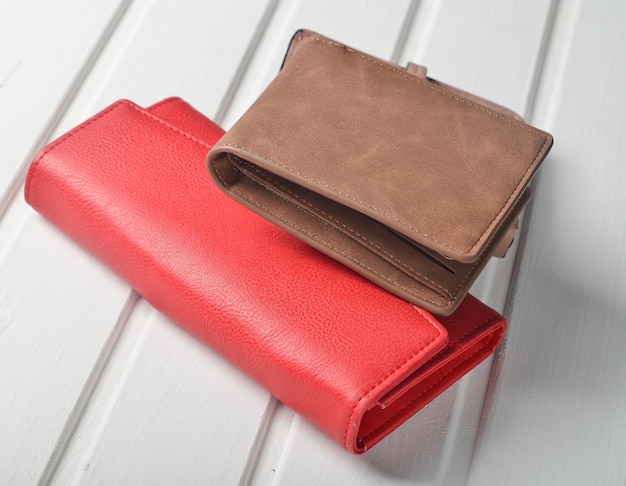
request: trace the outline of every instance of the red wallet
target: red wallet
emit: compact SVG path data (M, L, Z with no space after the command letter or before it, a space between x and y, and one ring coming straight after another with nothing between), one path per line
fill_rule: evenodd
M505 331L505 318L468 295L453 315L439 319L386 291L228 198L215 186L205 168L205 155L224 131L185 102L172 97L145 110L129 101L117 102L45 147L31 164L24 192L28 203L121 276L153 306L243 370L289 407L302 415L352 453L360 453L370 448L495 350Z

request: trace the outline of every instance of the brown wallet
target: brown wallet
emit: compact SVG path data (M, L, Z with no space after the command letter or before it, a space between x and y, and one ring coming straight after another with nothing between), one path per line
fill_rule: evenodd
M309 31L301 30L294 35L280 72L255 102L210 151L207 160L209 171L220 188L239 202L400 297L440 315L448 315L456 308L529 199L528 183L551 148L552 136L527 124L506 109L426 77L423 68L411 64L406 70Z

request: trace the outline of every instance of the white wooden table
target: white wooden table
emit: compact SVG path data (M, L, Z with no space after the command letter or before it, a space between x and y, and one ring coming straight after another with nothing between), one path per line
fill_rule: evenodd
M317 484L626 485L626 27L626 3L616 0L420 0L366 1L316 0L100 0L84 1L4 0L0 12L0 484L151 484ZM554 135L555 145L534 183L534 196L515 247L504 260L491 262L472 292L508 316L511 326L498 352L363 457L349 455L208 348L204 347L140 299L127 285L26 205L21 192L26 169L34 153L45 143L120 97L147 105L171 95L180 96L228 129L277 72L291 34L303 26L372 54L402 64L410 60L429 66L429 75L507 106Z

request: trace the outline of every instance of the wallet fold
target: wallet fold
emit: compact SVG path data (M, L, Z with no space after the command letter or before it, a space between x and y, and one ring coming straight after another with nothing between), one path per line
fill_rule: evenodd
M530 197L528 184L552 145L552 136L529 125L504 108L426 77L423 67L406 70L309 31L298 31L292 40L281 71L248 110L216 144L207 157L208 169L219 187L234 199L393 293L436 314L448 315L456 308Z
M506 324L502 316L468 295L453 315L437 319L428 312L397 297L248 210L222 193L209 178L204 162L207 153L224 131L181 99L171 98L146 109L124 100L114 104L43 148L30 166L25 187L25 200L44 216L118 274L159 311L215 350L350 452L361 453L370 448L490 354L502 339Z

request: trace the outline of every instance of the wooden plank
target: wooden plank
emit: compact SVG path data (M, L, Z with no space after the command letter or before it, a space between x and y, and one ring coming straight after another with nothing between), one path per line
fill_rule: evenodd
M114 301L124 302L127 290L97 263L82 254L76 256L67 240L35 216L27 217L27 212L18 210L9 221L2 220L0 266L0 387L4 392L0 405L0 478L4 484L27 484L36 482L44 469L67 417L80 392L76 384L85 382L99 354L91 352L90 345L106 341L109 329L103 324L115 321L119 310L109 305ZM25 164L50 134L73 92L123 12L126 2L65 2L61 5L30 1L1 3L0 11L0 129L4 135L0 166L0 218L15 196L21 201L19 192ZM90 305L64 305L77 292L81 292L85 285L103 289L103 295L93 299ZM82 280L62 281L69 259L87 272ZM80 325L70 331L62 328L64 319L71 319ZM76 379L66 381L67 374ZM77 24L75 14L82 20ZM34 220L38 221L25 229Z
M213 118L238 69L240 62L256 35L256 30L264 20L264 13L276 0L249 3L241 0L233 2L222 2L215 0L200 3L189 0L178 2L164 0L159 2L139 2L132 5L77 94L65 120L61 123L60 132L70 129L75 120L82 119L123 97L146 107L166 97L180 96L207 116Z
M541 62L545 45L545 31L549 28L555 2L540 1L522 2L479 0L471 2L445 1L441 2L425 1L419 10L432 16L428 21L419 23L409 37L403 60L421 63L428 67L428 75L503 105L524 117L527 113L527 105L534 97L536 65ZM453 30L447 30L439 25L444 25Z
M408 481L423 484L462 484L467 477L489 377L491 361L486 361L362 458L352 459L301 420L296 422L298 428L291 432L284 452L276 466L278 484L329 484L339 477L346 483L371 484L400 484ZM432 76L446 82L451 78L456 85L511 106L524 108L534 89L534 70L542 55L544 31L551 18L551 5L538 0L520 10L519 3L511 0L506 2L485 2L466 4L452 1L422 4L398 61L402 64L412 60L426 64ZM513 249L504 261L490 263L473 293L502 311L515 255ZM501 54L504 45L510 55ZM519 27L511 31L511 24ZM499 59L498 63L485 60ZM499 83L491 82L495 76Z
M492 388L472 466L470 484L626 484L626 388L624 376L626 369L626 307L623 300L626 293L626 232L624 224L626 174L623 143L626 107L623 89L626 79L626 59L623 54L624 36L623 21L626 7L620 2L562 2L536 107L536 121L554 134L556 144L537 182L512 303L511 324L507 343L498 366L498 379Z
M98 352L109 335L111 324L115 323L120 309L128 294L128 288L100 264L83 252L79 252L66 238L36 215L31 214L32 224L27 224L4 252L0 265L1 284L0 289L0 387L3 397L0 403L0 469L2 484L31 484L37 482L43 471L85 382L98 357ZM86 292L93 293L91 299L82 299Z
M67 1L60 4L35 0L26 0L18 2L1 2L0 7L0 131L3 135L3 148L0 154L0 218L6 210L11 200L19 190L26 164L30 161L35 150L45 143L76 87L112 31L128 2L124 0L111 1L101 0L87 3L76 0Z

